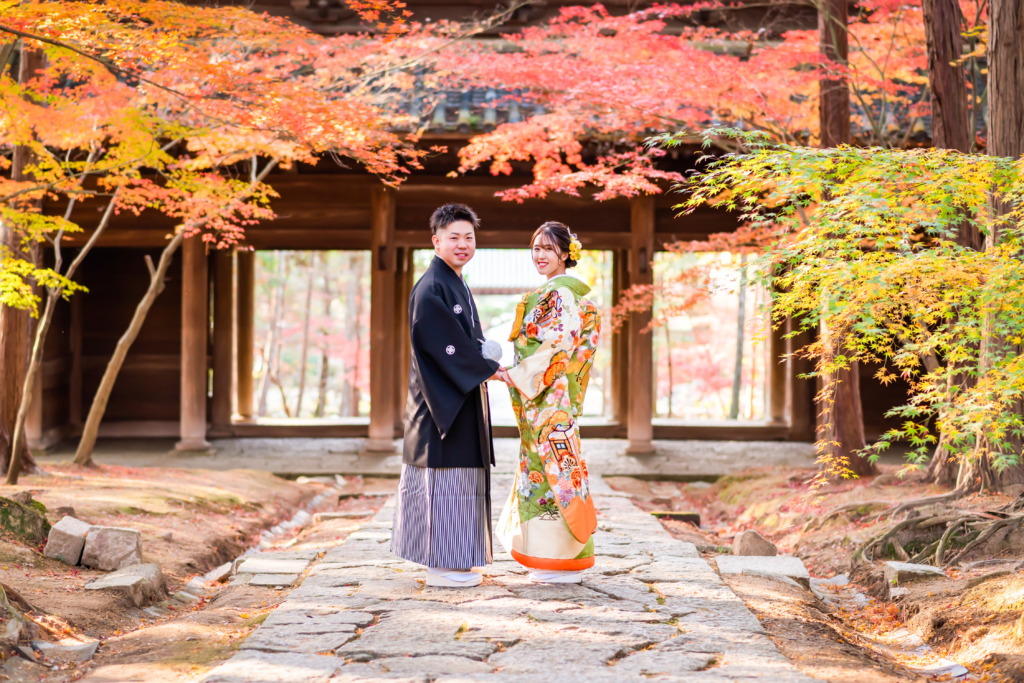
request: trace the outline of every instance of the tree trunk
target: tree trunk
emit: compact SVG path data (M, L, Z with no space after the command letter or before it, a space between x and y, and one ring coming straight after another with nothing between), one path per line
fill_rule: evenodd
M854 362L849 369L825 380L835 383L832 401L822 409L821 437L828 443L829 456L847 459L850 470L858 476L876 475L877 469L872 462L853 454L866 446L860 395L859 365ZM850 143L850 105L849 84L839 68L823 74L819 84L820 95L819 116L821 146L825 148ZM848 0L824 0L819 9L819 39L823 55L840 68L848 63Z
M318 395L316 407L314 413L314 417L323 417L325 413L330 374L330 365L329 348L330 318L333 295L331 285L331 276L328 255L324 252L320 252L320 260L323 276L323 306L324 324L320 327L321 342L320 346L321 358L318 388Z
M15 454L10 446L15 432L19 408L19 397L25 384L32 343L33 321L29 312L0 305L0 467L7 473L13 454L21 463L20 472L15 471L15 475L36 470L36 463L26 444L22 445ZM35 246L23 249L20 234L10 225L0 220L0 248L8 248L12 256L34 262L38 259ZM43 54L37 50L26 49L22 41L18 78L19 82L27 82L43 64ZM25 180L24 170L29 162L29 151L23 147L16 147L13 152L11 172L13 180Z
M666 361L668 381L668 409L667 413L669 418L673 417L674 371L673 370L672 346L671 339L671 333L669 325L667 323L663 326L665 337L665 345L667 357Z
M278 284L275 290L275 295L269 318L268 335L264 345L263 362L264 373L261 380L259 393L260 397L257 413L260 417L266 415L270 387L276 375L280 352L280 328L288 276L288 271L285 252L277 251L276 277Z
M990 155L1018 158L1024 153L1024 39L1024 0L994 0L990 5L989 21L988 82L988 111L987 115L988 141L987 151ZM1024 465L1019 464L994 474L995 489L1014 483L1024 482ZM1001 241L1001 236L996 229L987 236L986 247L991 249ZM994 201L993 211L1005 214L1010 208ZM1019 437L1012 440L1018 458L1022 453L1022 444ZM1005 339L991 339L992 345L1004 346L1010 343ZM983 338L982 355L990 347ZM984 461L980 466L986 467L992 464ZM1012 352L1020 353L1019 344ZM1017 411L1023 410L1018 400Z
M965 69L959 62L963 55L962 32L963 16L957 0L924 0L923 6L927 43L929 78L932 106L932 134L934 146L969 153L973 148L973 133L970 116ZM925 480L944 486L953 486L957 480L958 460L949 449L944 435L940 434L939 441L925 473ZM964 246L980 250L984 246L981 232L965 220L958 228L957 242ZM974 379L965 373L960 373L951 380L957 385L966 388L973 384Z
M299 378L298 395L294 413L295 417L301 417L302 405L306 386L307 374L307 366L309 351L312 314L312 301L315 279L315 268L311 259L307 253L306 263L307 273L307 282L305 304L303 314L303 331L298 369Z
M39 379L39 372L42 366L44 345L58 302L63 298L64 290L60 288L47 288L46 299L43 313L37 325L17 413L11 451L13 455L6 477L6 485L16 485L22 469L21 463L22 451L26 450L25 425L33 394L33 388ZM67 279L72 280L81 263L96 243L99 237L108 225L117 202L118 189L111 198L98 225L86 243L80 250L64 274ZM54 241L54 261L53 270L59 274L63 264L62 249L63 230L61 230ZM73 198L69 203L67 214L69 216L74 203Z
M739 417L745 335L745 328L747 279L746 264L747 256L744 252L741 257L737 322L737 335L730 407L728 417L734 420Z
M960 61L963 55L961 30L964 18L957 0L922 0L928 52L928 68L932 107L932 140L936 148L953 149L966 153L970 152L973 146L973 134L969 118L965 70Z
M819 82L820 102L819 107L820 145L825 148L850 143L850 103L849 84L839 69L831 69L827 67ZM822 54L831 62L840 67L846 66L848 58L848 0L824 0L819 8L819 38Z

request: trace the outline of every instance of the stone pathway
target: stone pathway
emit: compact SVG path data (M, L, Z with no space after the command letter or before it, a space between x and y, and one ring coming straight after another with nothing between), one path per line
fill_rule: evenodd
M243 644L238 654L203 677L203 683L304 683L378 680L527 682L566 679L596 683L636 680L677 681L812 681L783 658L753 615L690 544L674 540L658 523L596 477L593 483L601 518L596 536L597 562L582 585L532 585L523 569L495 544L496 562L485 571L487 578L481 587L462 590L424 587L422 568L395 558L388 550L393 500L369 523L323 556L301 583ZM496 513L511 482L507 476L494 478Z

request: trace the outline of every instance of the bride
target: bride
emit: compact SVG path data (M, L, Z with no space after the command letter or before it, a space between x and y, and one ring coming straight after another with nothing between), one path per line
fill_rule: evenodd
M521 437L519 463L513 486L498 524L498 538L516 561L529 568L532 581L547 583L580 583L584 570L594 565L593 533L596 528L596 512L590 492L586 463L582 456L578 426L598 338L601 317L595 305L585 298L591 287L565 272L581 258L581 243L565 224L551 221L539 226L532 238L532 258L537 271L548 279L540 288L524 296L518 306L510 340L514 342L516 363L503 378L509 387Z

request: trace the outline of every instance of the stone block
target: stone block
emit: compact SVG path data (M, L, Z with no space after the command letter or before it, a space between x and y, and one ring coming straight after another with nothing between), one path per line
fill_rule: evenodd
M895 561L887 561L883 569L885 581L891 586L897 586L921 580L946 576L942 570L934 566Z
M802 561L798 558L790 556L777 556L773 557L755 556L722 556L717 558L717 566L719 571L723 576L731 574L738 575L756 575L779 579L789 579L797 582L805 587L809 587L810 575Z
M87 536L81 561L82 565L106 571L114 570L142 563L142 547L141 534L138 530L116 527L93 526Z
M327 520L342 519L355 519L372 516L374 513L368 510L354 510L352 511L345 511L323 512L316 513L313 518L314 523L320 523Z
M70 565L78 565L81 559L87 536L92 526L87 523L69 516L65 516L51 527L43 554L47 557L59 560Z
M293 585L299 578L299 574L255 574L249 581L249 585L258 586L281 587Z
M778 550L775 545L755 530L747 530L741 532L734 537L732 548L732 554L736 556L774 556L778 555Z
M92 659L96 652L99 644L98 640L90 642L72 645L64 645L42 641L33 641L32 645L33 649L41 653L44 658L49 661L67 664L79 664L84 663Z
M260 574L297 574L303 572L309 564L309 560L295 559L284 559L264 558L256 557L247 558L239 564L236 570L237 573Z
M224 581L231 575L233 565L231 562L227 562L211 570L202 576L202 580L207 583L219 583Z
M151 563L130 566L116 571L86 584L85 589L90 590L114 590L125 594L137 606L148 604L163 597L164 593L164 578L159 565Z

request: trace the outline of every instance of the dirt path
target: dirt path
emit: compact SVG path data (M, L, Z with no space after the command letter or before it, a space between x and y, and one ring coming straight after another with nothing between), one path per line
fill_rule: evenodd
M316 512L363 509L372 515L383 499L362 497L362 492L393 489L394 480L365 480L355 476L336 484L331 479L292 482L263 472L240 470L219 472L175 469L102 467L95 470L49 465L44 475L24 476L20 487L5 487L1 495L27 490L46 507L51 524L67 513L93 524L134 528L142 532L145 561L160 563L171 595L189 580L237 556L260 541L260 533L300 510L319 494L330 493ZM156 620L116 592L85 590L85 583L105 573L68 565L40 556L39 549L26 547L13 538L0 539L0 581L16 589L34 608L40 639L52 642L101 641L94 659L89 664L49 671L16 656L0 667L0 676L9 680L72 681L188 681L225 658L287 593L270 587L226 584L211 586L202 600L194 605L170 603L171 614ZM358 526L359 519L329 521L274 538L274 545L295 550L332 546Z

